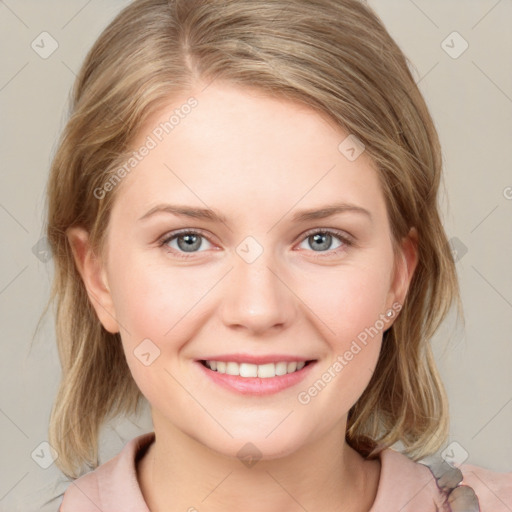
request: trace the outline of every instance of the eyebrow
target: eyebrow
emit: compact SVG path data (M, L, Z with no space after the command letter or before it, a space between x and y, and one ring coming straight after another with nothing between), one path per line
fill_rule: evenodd
M158 213L168 213L174 215L206 220L213 222L227 223L227 218L214 210L206 208L196 208L183 205L158 204L138 219L142 221ZM360 206L348 203L333 203L335 204L326 205L319 208L306 209L295 212L292 218L292 222L304 222L310 220L323 219L337 214L349 212L362 214L368 217L371 222L372 216L368 210Z

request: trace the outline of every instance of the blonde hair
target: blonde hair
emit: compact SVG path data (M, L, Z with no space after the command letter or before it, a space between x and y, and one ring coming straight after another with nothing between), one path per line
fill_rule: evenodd
M147 119L178 95L191 90L195 83L218 79L243 87L255 87L270 95L309 105L363 142L377 168L386 202L395 251L412 226L417 228L419 260L399 316L384 336L379 360L368 387L349 412L346 441L364 456L373 457L381 450L401 440L405 453L415 461L436 452L447 438L449 424L447 398L431 351L430 340L456 300L459 314L462 310L454 261L437 208L442 162L439 140L428 109L408 67L408 61L371 9L358 0L136 0L121 11L102 33L89 52L74 85L69 119L63 132L52 163L47 190L48 212L47 235L56 267L49 304L55 304L56 332L62 375L50 420L49 441L59 454L56 463L65 474L73 478L98 465L98 442L100 427L109 417L137 412L142 396L128 369L119 335L106 332L96 315L79 274L65 233L72 225L87 228L94 252L101 253L112 206L120 187L98 199L93 192L104 185L130 156L130 145Z

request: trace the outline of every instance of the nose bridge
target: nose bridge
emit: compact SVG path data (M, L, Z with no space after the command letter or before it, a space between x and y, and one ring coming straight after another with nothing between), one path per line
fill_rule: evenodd
M230 275L227 291L223 301L223 321L228 325L236 325L243 326L250 330L259 331L289 323L293 310L293 306L289 291L283 282L284 278L280 276L280 266L278 258L274 256L274 252L270 247L266 248L261 241L249 235L236 248L236 252L233 256L233 269Z

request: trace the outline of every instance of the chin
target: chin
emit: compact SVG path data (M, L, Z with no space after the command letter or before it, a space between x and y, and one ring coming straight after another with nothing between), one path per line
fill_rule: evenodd
M283 428L281 435L277 435L277 430L268 435L271 429L262 431L261 428L249 429L236 433L231 432L234 437L227 440L225 436L215 440L211 438L203 441L197 439L204 445L223 456L240 459L241 461L260 460L273 460L286 457L301 449L306 443L305 439L297 433L296 437L287 429Z

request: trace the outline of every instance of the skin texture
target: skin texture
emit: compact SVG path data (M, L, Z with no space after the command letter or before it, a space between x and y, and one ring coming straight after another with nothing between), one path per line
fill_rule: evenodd
M87 244L87 233L79 227L68 231L76 261L98 317L107 331L120 332L127 361L136 383L151 405L156 440L137 466L142 491L151 511L176 510L224 511L369 510L375 498L381 463L365 460L344 441L348 411L366 389L377 362L382 342L382 330L306 405L296 398L326 372L365 328L372 326L396 303L402 304L417 261L417 239L414 228L402 242L402 255L393 274L394 255L385 203L374 165L365 152L351 162L337 148L348 135L316 111L300 104L266 96L258 91L216 81L204 89L204 85L171 102L153 117L132 146L138 149L155 128L193 94L199 104L123 179L113 209L103 258L94 255ZM306 379L298 385L268 396L241 395L214 384L202 374L195 359L234 351L253 354L288 354L318 361ZM226 216L226 223L159 213L141 222L137 219L162 202L212 209ZM372 218L352 211L302 223L290 220L295 212L342 201L368 209ZM194 252L185 252L183 237L159 246L157 241L173 231L194 227L204 235ZM160 350L159 356L146 367L133 352L146 338ZM257 447L262 457L252 468L242 464L236 454L248 441ZM328 228L350 235L355 244L350 247L333 235L331 243L312 240L311 235ZM263 252L250 264L236 251L249 235Z

